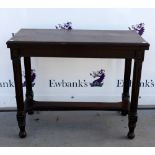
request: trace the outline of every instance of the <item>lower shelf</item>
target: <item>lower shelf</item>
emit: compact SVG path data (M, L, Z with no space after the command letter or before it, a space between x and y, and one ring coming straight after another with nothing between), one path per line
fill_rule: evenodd
M70 111L77 110L101 110L118 111L123 110L122 107L123 102L58 102L54 101L54 102L36 101L33 101L33 104L32 108L33 110L44 111L56 111L56 110L61 111L65 111L65 110L67 111L72 110Z

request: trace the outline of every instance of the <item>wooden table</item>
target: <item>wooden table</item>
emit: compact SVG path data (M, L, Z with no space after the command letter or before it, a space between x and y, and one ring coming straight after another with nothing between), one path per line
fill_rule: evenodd
M134 31L124 30L81 30L70 30L72 31L65 30L43 29L22 29L14 35L7 43L7 47L10 48L13 65L14 76L16 96L17 108L17 117L18 125L20 129L19 136L22 138L26 137L25 124L26 113L31 114L36 110L40 110L44 111L49 110L110 110L116 110L121 111L123 115L128 114L129 121L128 125L129 127L128 138L131 139L135 137L134 130L136 126L137 118L137 110L139 91L139 85L141 77L142 61L143 63L145 50L149 50L149 44L140 36ZM122 97L122 101L116 103L84 102L41 102L33 100L33 95L31 79L31 62L30 57L49 57L90 58L108 58L125 59L124 82ZM24 57L24 61L26 82L26 99L24 102L23 95L22 81L21 62L21 57ZM130 79L132 59L134 59L133 80L132 84L131 103L130 100L129 90L130 84Z

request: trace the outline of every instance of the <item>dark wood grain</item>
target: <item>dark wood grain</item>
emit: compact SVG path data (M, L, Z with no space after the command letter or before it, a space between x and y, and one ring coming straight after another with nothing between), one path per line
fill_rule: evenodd
M93 44L97 45L101 44L107 46L113 46L111 45L118 46L128 46L130 43L130 46L135 47L137 46L140 47L147 49L149 44L140 36L135 32L137 31L125 30L74 30L68 31L64 30L46 29L21 29L20 31L15 34L15 36L10 39L7 43L8 47L15 47L15 45L19 47L23 45L26 46L34 45L39 44L46 45L57 44L61 45L68 44L80 44L78 45L87 44Z
M129 128L128 137L129 139L133 139L135 136L134 129L135 129L138 116L137 115L137 109L138 103L139 89L140 85L141 73L142 67L143 57L140 59L135 59L134 62L133 80L132 85L132 91L131 102L129 114L129 122L128 124Z
M67 110L65 111L75 110L73 111L80 110L102 110L117 111L121 111L122 109L122 102L110 102L112 103L108 102L61 102L55 101L51 102L39 101L34 101L33 107L35 110L44 111L46 110L47 112L48 110L53 111L57 110L62 111L60 110L64 111Z
M137 111L139 91L139 84L141 76L142 63L144 59L145 50L149 50L149 44L140 36L134 31L124 30L74 30L68 31L64 30L42 29L22 29L16 33L14 37L7 41L7 46L11 51L11 56L13 63L14 74L16 95L17 107L17 117L18 123L20 130L19 136L22 138L26 136L25 125L25 111L29 112L33 112L35 110L66 110L114 110L121 111L125 115L129 112L129 127L128 138L133 139L135 135L134 131L136 126L137 118ZM124 84L122 98L121 102L102 103L96 102L91 103L85 102L59 102L33 101L33 96L31 80L31 64L30 57L66 57L73 58L71 57L82 58L114 58L125 59ZM24 107L23 97L21 67L20 57L24 57L25 70L26 76L26 96L25 105ZM130 104L130 99L129 90L130 84L131 64L133 58L134 60L134 67L132 89L131 100Z
M122 115L126 116L128 114L129 108L130 97L129 90L131 84L130 77L131 71L132 59L126 58L125 61L124 77L123 91L122 96L122 102L123 100L122 105L122 110L123 108L122 112Z
M31 61L30 57L24 57L24 61L25 73L26 90L26 104L27 102L26 106L28 106L29 110L28 108L28 113L31 114L33 114L33 107L32 109L33 105L33 93L32 88L31 73Z
M16 95L17 111L17 115L16 115L17 117L18 125L20 129L19 136L22 138L26 137L25 124L26 124L25 117L26 117L24 105L23 96L22 81L21 61L20 57L15 57L12 59L13 67L14 74L15 88Z

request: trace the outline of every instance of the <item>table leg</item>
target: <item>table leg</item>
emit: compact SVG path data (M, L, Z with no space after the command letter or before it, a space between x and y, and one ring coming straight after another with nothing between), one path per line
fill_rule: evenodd
M139 90L141 76L142 64L143 60L139 59L135 59L134 64L133 79L132 86L132 90L131 101L129 114L128 118L129 116L129 122L128 124L129 128L128 137L129 139L133 139L135 136L134 131L136 126L137 118L137 108L138 104Z
M26 115L24 106L23 95L22 80L21 66L21 62L20 57L14 57L12 58L13 66L14 75L15 87L16 96L17 108L17 117L18 125L20 129L19 136L22 138L26 137L25 124L26 126Z
M130 97L129 91L130 85L130 79L131 69L132 59L128 58L125 59L125 63L124 78L124 83L122 97L122 109L121 113L124 117L125 116L128 114L128 109Z
M25 101L26 103L28 114L33 114L33 92L32 87L31 72L31 61L30 57L24 57L25 74L26 84L26 101Z

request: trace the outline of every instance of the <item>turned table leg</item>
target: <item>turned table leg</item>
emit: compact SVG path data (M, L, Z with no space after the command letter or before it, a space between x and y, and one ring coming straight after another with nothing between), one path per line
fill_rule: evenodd
M16 95L17 109L17 118L19 129L20 129L19 136L22 138L26 137L25 124L26 126L26 117L24 105L23 96L22 80L21 66L21 62L20 57L16 56L18 57L13 56L15 57L12 57L13 67L14 74L15 88Z
M31 61L30 57L24 57L25 74L26 86L26 101L25 101L26 103L28 114L33 114L33 92L32 87L31 72Z
M131 69L132 59L128 58L125 59L125 63L124 78L123 92L122 95L122 109L121 113L124 117L125 116L128 114L128 110L130 97L129 91L130 85L130 81Z
M129 114L128 119L129 117L129 124L128 122L129 130L128 135L127 135L129 139L133 139L135 136L134 131L136 126L137 118L137 108L138 104L139 90L141 76L142 64L143 60L141 59L135 59L134 62L133 80L132 85L132 90L131 101Z

